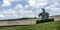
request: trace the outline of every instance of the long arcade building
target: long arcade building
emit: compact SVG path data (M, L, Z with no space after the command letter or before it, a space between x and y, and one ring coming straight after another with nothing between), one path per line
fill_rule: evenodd
M42 20L39 18L21 18L17 19L12 19L0 20L0 26L4 26L15 25L32 25L36 24L37 19L38 20ZM52 16L48 17L51 18L49 19L54 18L54 21L59 21L60 19L60 15L55 15L57 16Z

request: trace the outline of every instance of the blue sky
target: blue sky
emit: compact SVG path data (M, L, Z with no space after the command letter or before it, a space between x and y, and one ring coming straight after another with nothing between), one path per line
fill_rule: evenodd
M47 12L51 15L49 16L60 15L60 10L59 12L60 8L60 0L52 0L54 1L50 0L0 0L0 19L5 19L16 18L29 17L38 17L38 14L42 12L41 8L45 8L46 12Z

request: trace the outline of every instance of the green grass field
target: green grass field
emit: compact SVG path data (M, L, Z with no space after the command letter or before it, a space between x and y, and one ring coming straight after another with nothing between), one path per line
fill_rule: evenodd
M55 21L57 22L52 22L40 23L35 25L29 26L11 26L7 27L9 26L1 27L0 26L0 30L60 30L60 21Z

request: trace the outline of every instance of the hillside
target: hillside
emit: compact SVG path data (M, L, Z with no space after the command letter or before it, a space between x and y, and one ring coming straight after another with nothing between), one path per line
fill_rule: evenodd
M30 26L11 26L7 27L9 26L1 27L0 26L0 30L60 30L60 21L56 21L54 22L50 22L42 23Z

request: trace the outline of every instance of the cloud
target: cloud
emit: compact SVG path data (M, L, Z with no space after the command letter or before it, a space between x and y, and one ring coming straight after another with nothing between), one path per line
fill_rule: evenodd
M9 0L3 0L2 8L3 7L10 6L11 5L11 1Z
M48 2L48 0L30 0L28 1L29 5L30 6L37 7L37 8L45 6Z
M37 9L36 12L41 13L42 12L41 7L38 11Z
M11 2L23 1L21 0L3 0L2 8L3 7L11 6Z
M40 9L48 4L48 0L29 0L25 1L29 3L28 4L24 6L20 4L17 4L14 8L6 10L7 9L3 9L6 11L0 12L0 19L4 19L15 18L16 18L29 17L36 17L34 16L38 17L36 16L43 11ZM60 14L59 9L60 11L60 8L55 7L59 4L59 3L53 0L54 2L54 4L52 4L49 6L45 8L49 11L50 15L53 15ZM2 6L5 7L12 5L11 4L11 2L15 2L22 1L24 0L3 0L3 2Z
M24 8L21 4L17 4L15 7L15 8L7 10L6 12L6 10L0 13L0 18L3 19L12 19L17 18L28 17L35 17L34 13L32 11L24 9Z
M26 8L27 8L30 6L28 5L23 6Z
M10 9L6 11L1 12L4 14L13 14L17 11Z
M28 0L29 5L27 6L29 10L36 11L32 13L34 13L37 18L38 14L42 12L41 8L42 8L46 5L48 4L48 0Z
M4 15L0 14L0 17L6 17Z
M24 17L35 17L34 13L31 11L25 11L24 15L25 13L26 16Z
M15 9L20 10L18 9L23 9L23 6L21 4L17 4L14 8Z
M51 7L53 8L50 8L50 14L53 15L60 15L60 10L59 12L60 8L55 7Z
M18 6L17 4L15 8L12 8L18 11L17 15L18 14L23 16L24 17L33 17L36 16L32 13L34 12L24 9L28 7L28 6L27 4L24 8L21 4L18 4ZM19 13L20 13L21 14L19 14ZM34 15L34 16L33 16L33 15Z
M57 5L60 3L56 2L55 3L45 8L48 9L49 9L49 8L57 6Z
M49 5L51 6L46 7L46 8L50 14L50 16L57 15L59 15L60 13L60 11L59 13L60 8L59 8L56 6L60 4L58 2L54 2L54 4Z
M27 16L28 14L30 16L33 17L33 16L36 16L34 15L34 12L31 11L31 12L29 11L30 9L28 9L28 11L25 8L28 8L31 7L31 6L34 7L37 3L35 2L30 6L30 3L34 2L31 0L32 2L29 3L29 5L26 5L25 8L21 4L16 5L13 9L9 9L8 11L4 11L4 13L1 14L6 14L8 16L8 15L13 15L17 17L20 15L21 16L21 15L24 16L24 15ZM11 1L19 1L19 0L5 0L3 1L4 2L3 7L10 6L11 5ZM38 5L36 7L38 8L39 7ZM35 5L33 5L35 3ZM28 12L26 13L26 12ZM23 15L23 14L25 14ZM29 0L30 1L30 0ZM35 0L34 0L35 1ZM17 14L18 14L18 15Z
M24 1L22 0L10 0L15 2L20 1Z

